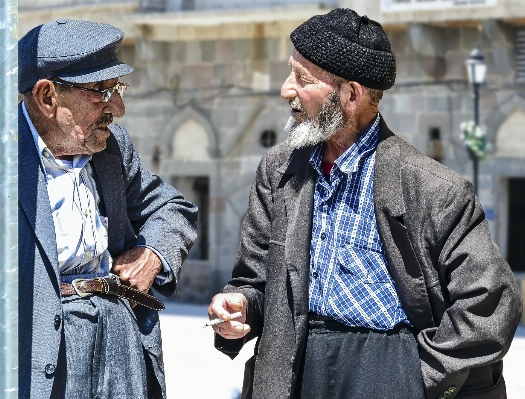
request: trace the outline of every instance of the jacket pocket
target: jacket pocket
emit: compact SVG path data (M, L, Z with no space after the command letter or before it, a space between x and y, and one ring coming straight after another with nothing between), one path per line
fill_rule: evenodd
M506 399L506 391L504 379L502 374L503 368L502 360L495 363L477 368L472 368L466 381L465 384L456 397L459 399L463 398L467 399Z
M502 375L500 375L495 384L492 386L484 389L465 392L460 391L455 398L458 399L506 399L506 389L504 379Z
M253 386L254 372L256 357L258 355L254 355L245 363L245 367L243 381L243 386L241 399L251 399L253 394Z

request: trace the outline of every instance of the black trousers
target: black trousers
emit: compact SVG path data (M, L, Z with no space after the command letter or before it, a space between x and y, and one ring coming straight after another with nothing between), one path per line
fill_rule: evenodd
M294 399L355 399L359 398L374 399L424 399L424 393L420 362L418 354L417 344L411 328L402 324L389 331L381 331L348 327L335 321L310 320L306 346L295 390Z

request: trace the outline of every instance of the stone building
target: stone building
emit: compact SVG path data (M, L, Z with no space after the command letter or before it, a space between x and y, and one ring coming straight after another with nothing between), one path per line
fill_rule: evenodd
M288 0L132 0L127 1L75 0L19 0L19 35L40 23L57 18L89 19L117 25L127 32L120 58L135 68L135 72L123 80L131 85L126 97L127 115L119 122L128 129L146 167L173 184L201 209L198 241L183 269L180 296L183 300L205 302L229 279L239 240L240 225L246 210L249 190L259 161L267 148L286 138L282 130L289 114L289 106L279 97L280 87L289 73L288 58L292 50L289 34L298 25L313 15L326 12L337 6L350 7L382 23L390 38L398 63L398 75L396 85L385 94L379 108L391 129L417 148L471 179L472 164L460 139L460 122L473 120L473 103L464 65L472 49L479 45L487 64L487 79L481 90L481 121L487 130L488 156L480 165L480 200L486 210L495 241L517 275L525 269L525 0L338 0L328 1Z

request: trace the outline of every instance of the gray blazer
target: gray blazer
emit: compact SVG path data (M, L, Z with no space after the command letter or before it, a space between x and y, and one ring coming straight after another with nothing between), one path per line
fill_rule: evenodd
M463 397L469 392L477 399L506 397L500 360L508 350L522 310L518 288L510 269L491 240L488 223L471 184L453 171L425 156L392 133L382 120L376 156L374 183L375 214L392 276L405 311L418 332L417 338L426 395L428 399L436 399L446 392L446 398ZM292 397L305 343L307 328L309 267L315 172L308 162L312 148L293 150L284 143L269 150L260 163L251 192L248 210L242 226L241 241L230 283L225 288L225 292L242 292L248 299L247 321L252 330L244 339L229 341L216 336L216 347L231 357L235 356L247 340L257 338L255 356L247 362L242 398L279 399Z
M19 111L19 364L19 398L49 398L53 384L52 371L57 362L61 337L62 323L61 296L55 233L44 173L31 133L20 106ZM107 141L107 149L92 156L92 163L101 199L100 210L109 220L109 251L114 257L138 244L146 244L161 253L174 272L175 281L162 286L153 285L157 292L167 296L175 292L181 266L196 238L197 208L185 200L179 192L143 168L127 132L119 125L110 125L111 134ZM135 310L144 346L151 360L161 387L165 386L158 312L139 306Z

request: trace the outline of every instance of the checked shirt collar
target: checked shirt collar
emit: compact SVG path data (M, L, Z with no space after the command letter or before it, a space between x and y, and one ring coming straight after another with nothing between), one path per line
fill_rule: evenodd
M330 176L330 185L325 179L321 179L321 183L328 193L334 188L338 186L343 174L348 175L357 171L361 160L365 156L376 149L378 143L380 123L380 117L378 113L375 119L368 128L365 133L361 135L359 139L335 161ZM316 171L319 176L324 176L321 165L325 144L323 143L316 146L310 157L309 162Z

